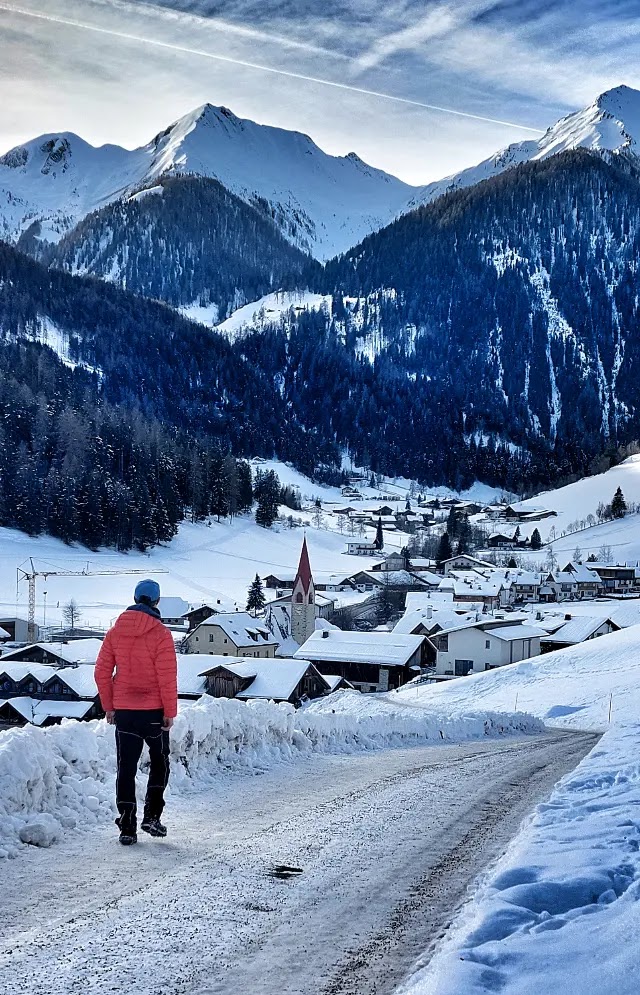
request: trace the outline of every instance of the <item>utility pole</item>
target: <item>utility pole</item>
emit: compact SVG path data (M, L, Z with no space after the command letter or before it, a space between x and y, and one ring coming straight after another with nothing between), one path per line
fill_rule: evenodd
M17 568L17 581L28 580L28 642L35 642L36 587L36 581L39 576L45 579L51 576L77 577L90 576L137 575L160 574L169 572L163 569L150 570L146 569L100 570L91 570L88 561L85 569L79 570L61 570L55 569L37 570L34 565L33 558L29 558L27 567L25 569L25 563Z

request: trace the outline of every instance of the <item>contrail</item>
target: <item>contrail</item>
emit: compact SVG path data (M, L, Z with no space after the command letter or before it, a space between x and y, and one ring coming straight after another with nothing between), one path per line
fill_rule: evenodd
M541 130L512 122L419 101L374 90L303 74L217 54L200 49L143 37L135 34L89 24L80 21L27 10L0 2L0 10L13 14L71 27L159 48L281 76L402 104L421 108L441 113L529 132L541 135Z

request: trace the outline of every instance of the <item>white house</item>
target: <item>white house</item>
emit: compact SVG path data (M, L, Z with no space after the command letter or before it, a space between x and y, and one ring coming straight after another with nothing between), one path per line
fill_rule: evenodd
M347 542L347 553L350 555L375 556L381 552L374 542L370 542L362 540L355 540Z
M479 568L493 570L495 569L495 565L487 561L480 559L469 554L458 554L442 562L443 563L444 575L447 576L453 571L458 570L473 570Z
M185 641L188 653L254 658L263 658L274 657L278 644L265 624L254 618L250 614L238 612L231 614L220 614L208 618L190 632Z
M430 640L437 650L436 665L436 674L451 677L465 676L470 673L479 673L539 655L541 638L544 634L540 628L519 621L490 619L485 621L467 622L433 635Z
M185 625L185 617L190 610L190 604L180 597L168 596L169 597L162 596L159 601L158 606L162 622L169 625Z

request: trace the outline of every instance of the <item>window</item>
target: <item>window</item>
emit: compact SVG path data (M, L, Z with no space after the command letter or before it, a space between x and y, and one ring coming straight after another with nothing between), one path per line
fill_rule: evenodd
M473 669L473 660L456 659L454 662L455 672L455 676L467 676Z
M490 649L491 645L491 643L489 639L486 639L485 642L485 649Z
M298 593L296 596L296 603L300 603L299 604L303 602L303 597L302 593Z
M448 652L449 646L448 638L448 634L438 636L438 647L439 651L444 652Z
M214 635L215 634L211 633L209 635L209 641L210 643L214 642Z

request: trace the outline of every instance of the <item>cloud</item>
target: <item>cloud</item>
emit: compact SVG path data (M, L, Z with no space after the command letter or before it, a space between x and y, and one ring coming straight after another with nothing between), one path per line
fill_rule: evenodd
M538 129L486 115L479 114L369 88L355 86L349 83L285 69L218 53L191 45L157 39L112 27L108 27L54 14L31 10L10 3L0 2L0 9L12 14L93 33L179 53L254 70L260 73L271 74L335 89L449 115L495 124L521 131L539 133Z

